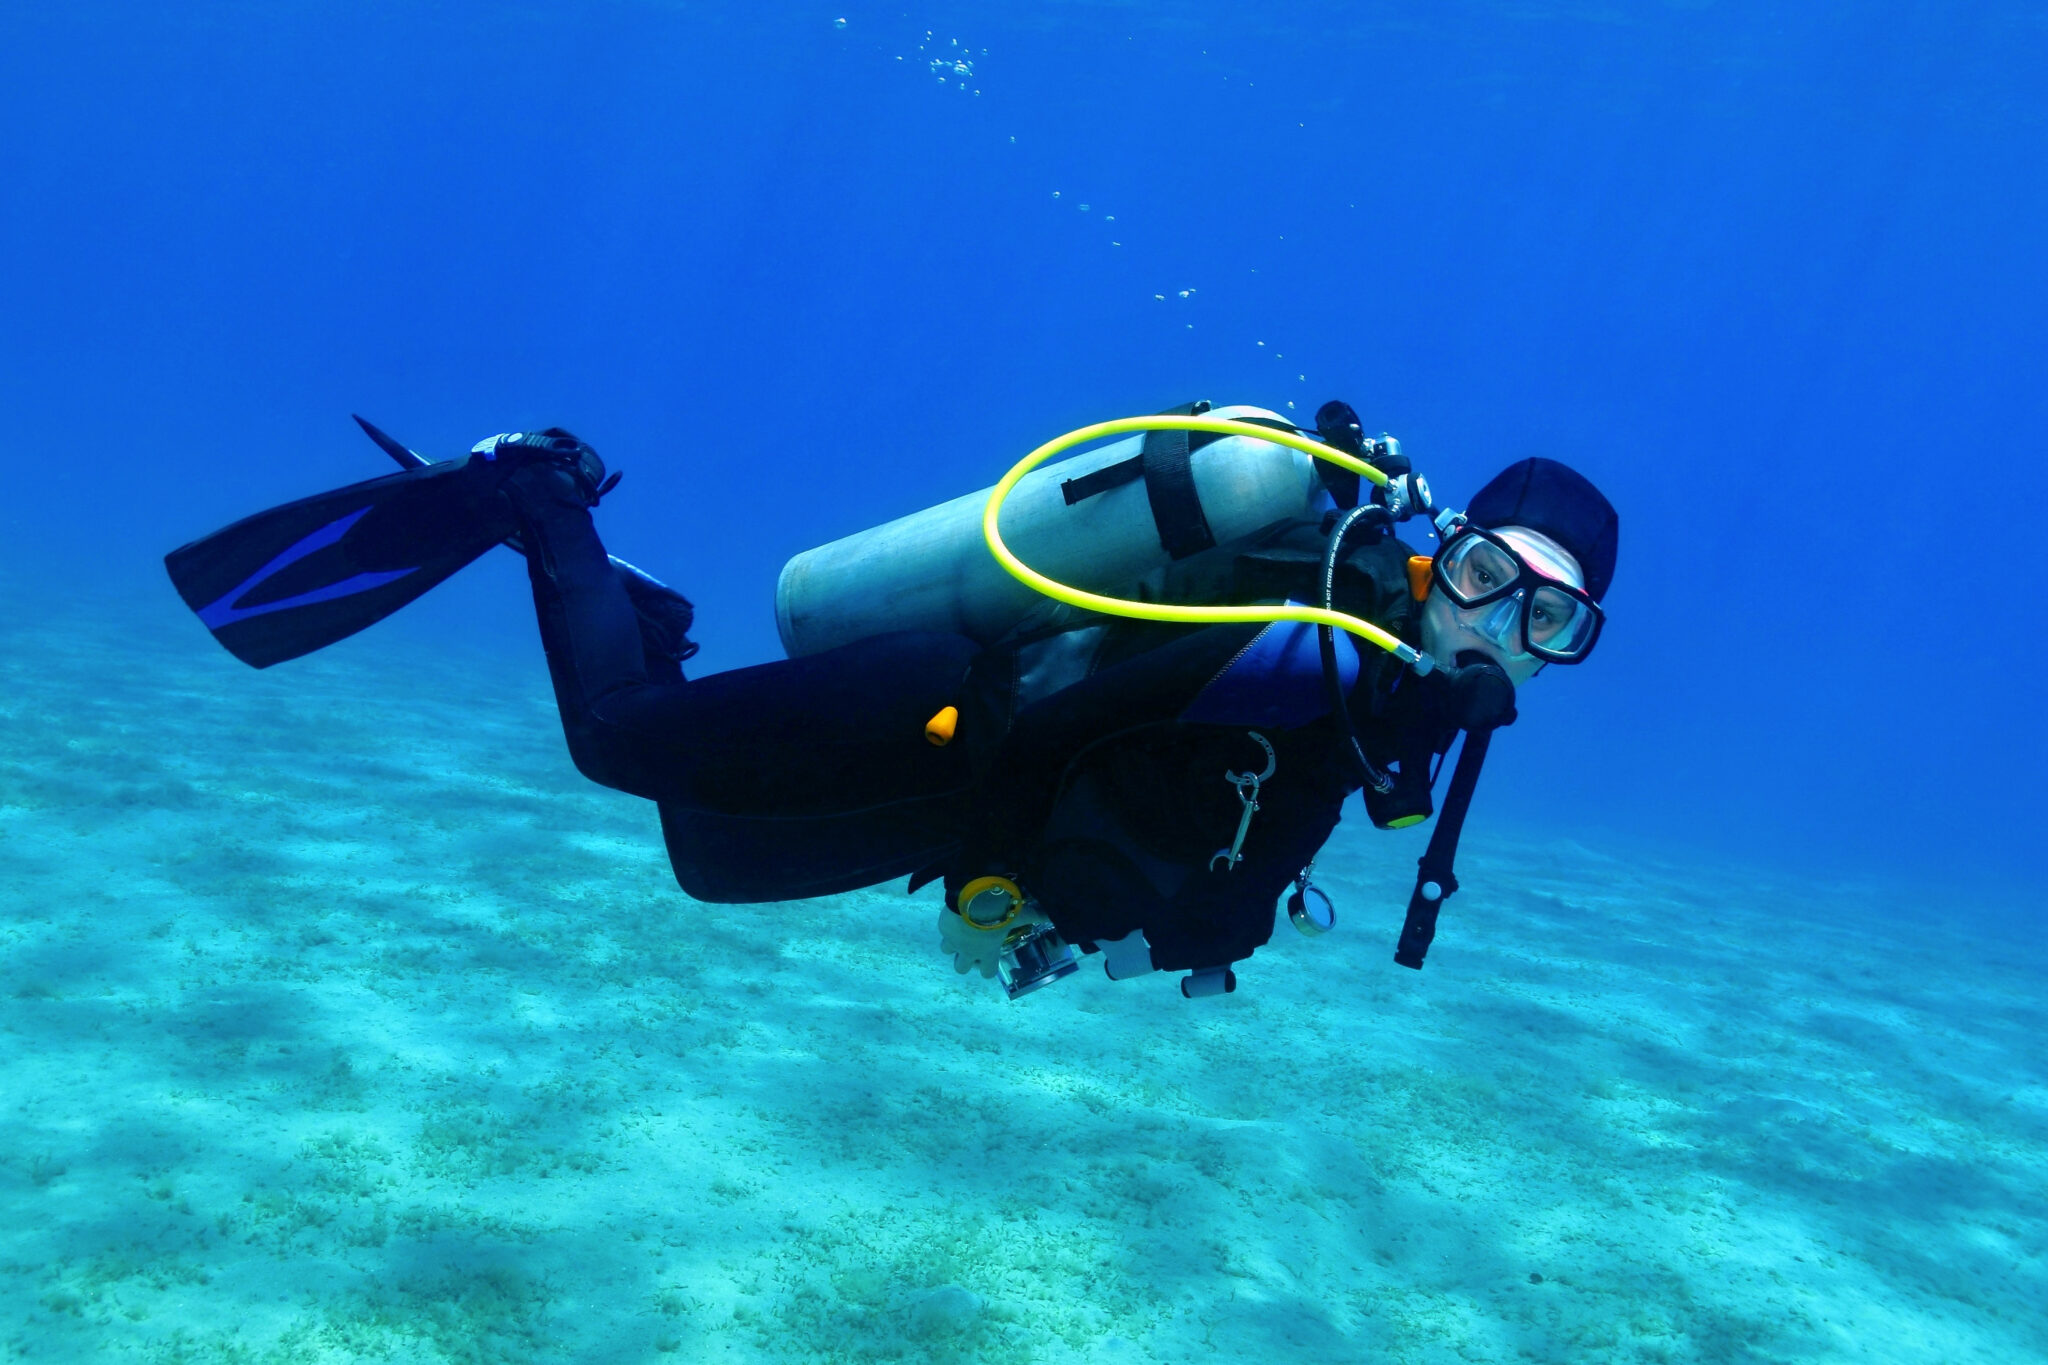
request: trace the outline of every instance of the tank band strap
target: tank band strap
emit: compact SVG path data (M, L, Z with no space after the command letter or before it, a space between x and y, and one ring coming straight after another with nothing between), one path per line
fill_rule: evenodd
M1079 478L1062 481L1062 495L1068 506L1142 478L1161 545L1176 562L1213 547L1216 542L1199 499L1191 466L1192 452L1217 439L1214 435L1175 429L1146 432L1140 455L1101 468ZM1161 415L1202 415L1212 406L1204 399L1171 409ZM1272 423L1256 418L1247 420L1285 427L1286 423Z
M1155 525L1162 546L1176 562L1214 546L1216 542L1199 500L1191 466L1191 454L1208 440L1191 441L1187 431L1155 431L1146 434L1141 454L1062 483L1063 498L1068 506L1143 478Z
M1213 547L1217 543L1201 505L1191 467L1190 433L1184 430L1147 432L1140 458L1145 485L1159 539L1172 560L1178 561Z

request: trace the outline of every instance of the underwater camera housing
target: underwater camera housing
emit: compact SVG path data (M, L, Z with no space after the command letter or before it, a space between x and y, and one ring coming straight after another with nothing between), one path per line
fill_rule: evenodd
M998 975L1008 999L1013 1000L1078 971L1079 963L1071 945L1067 944L1050 924L1041 922L1007 943L998 961Z

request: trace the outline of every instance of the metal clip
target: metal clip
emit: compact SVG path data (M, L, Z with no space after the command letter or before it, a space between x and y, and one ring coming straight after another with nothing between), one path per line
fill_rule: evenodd
M1257 731L1247 731L1248 735L1265 749L1268 761L1264 771L1258 774L1226 770L1223 777L1234 786L1243 809L1234 839L1228 848L1219 850L1211 859L1209 868L1214 871L1219 862L1224 863L1224 870L1233 870L1242 858L1241 850L1254 816L1260 808L1258 795L1263 783L1271 778L1277 769L1277 756L1270 742Z

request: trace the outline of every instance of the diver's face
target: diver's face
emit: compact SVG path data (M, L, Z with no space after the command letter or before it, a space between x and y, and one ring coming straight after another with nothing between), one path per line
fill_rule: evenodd
M1499 665L1518 689L1541 670L1544 661L1528 653L1521 635L1520 604L1512 598L1476 608L1460 608L1434 582L1422 610L1421 629L1423 649L1442 664L1452 664L1460 653L1476 650ZM1508 543L1532 571L1582 589L1584 578L1576 559L1550 538L1527 528L1508 526L1493 529L1495 534Z

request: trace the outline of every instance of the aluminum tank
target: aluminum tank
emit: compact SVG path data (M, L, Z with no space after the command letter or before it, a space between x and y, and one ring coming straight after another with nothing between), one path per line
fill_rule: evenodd
M1047 601L1008 575L992 557L982 536L981 519L992 489L983 489L797 555L780 572L775 613L783 646L791 657L814 654L881 633L903 630L952 632L992 644ZM1007 543L1028 564L1060 582L1112 596L1129 596L1145 578L1168 564L1143 480L1133 480L1069 506L1061 484L1139 454L1144 437L1136 436L1038 469L1022 479L1005 502L1000 525ZM1313 515L1322 485L1309 455L1246 437L1226 437L1194 450L1190 461L1196 492L1218 546L1228 545L1288 519ZM1238 406L1213 409L1206 417L1278 417L1265 408Z

